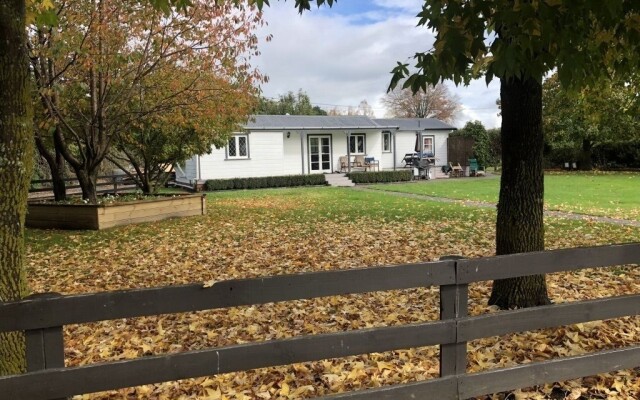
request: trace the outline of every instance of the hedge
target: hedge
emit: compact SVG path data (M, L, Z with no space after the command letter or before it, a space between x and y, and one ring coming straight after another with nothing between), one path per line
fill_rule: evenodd
M324 175L320 174L312 174L310 175L298 175L278 176L258 177L244 178L222 179L206 180L204 187L205 191L248 189L270 188L320 185L327 185Z
M591 159L594 164L603 169L612 168L640 168L640 139L632 139L630 140L620 140L594 143L591 153ZM580 161L581 151L579 147L571 142L551 145L546 145L545 150L545 167L562 167L565 162L573 162Z
M640 139L633 139L631 140L625 140L597 143L592 150L593 160L602 168L640 168Z
M411 170L397 170L395 171L364 172L357 172L351 173L347 175L351 181L357 184L370 183L400 182L403 181L411 181L412 177Z

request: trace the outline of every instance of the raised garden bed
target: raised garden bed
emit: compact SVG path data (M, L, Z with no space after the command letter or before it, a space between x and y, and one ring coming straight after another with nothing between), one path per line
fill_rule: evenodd
M204 215L206 210L206 201L204 195L200 194L192 195L176 195L118 203L92 205L86 204L29 203L26 219L26 226L35 228L93 230L99 230L124 225L161 220L170 218L200 215Z

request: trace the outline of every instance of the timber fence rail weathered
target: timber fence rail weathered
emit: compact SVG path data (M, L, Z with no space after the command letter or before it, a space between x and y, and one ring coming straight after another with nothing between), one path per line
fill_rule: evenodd
M118 194L118 192L126 192L137 188L135 181L129 176L125 174L118 174L114 175L108 175L98 176L96 184L97 193L102 194L107 193ZM49 179L42 179L40 180L32 180L30 183L29 193L38 193L53 192L53 180ZM66 189L73 192L73 191L81 188L77 178L64 178L63 180L66 185ZM35 199L42 198L48 196L39 196L31 198ZM49 197L53 197L52 193Z
M52 294L40 294L26 300L0 304L0 331L26 331L28 373L0 378L0 393L10 399L57 399L73 395L167 381L338 357L440 344L440 377L425 381L333 395L326 397L356 399L465 398L640 366L640 345L467 374L467 342L474 339L536 329L640 314L640 294L612 297L473 316L467 316L468 283L536 274L577 270L582 268L640 264L640 243L599 247L581 248L472 259L449 258L436 262L276 276L262 278L222 281L209 286L201 284L64 296ZM64 367L63 325L116 319L184 312L330 296L431 286L440 286L440 320L413 324L289 338L72 367Z

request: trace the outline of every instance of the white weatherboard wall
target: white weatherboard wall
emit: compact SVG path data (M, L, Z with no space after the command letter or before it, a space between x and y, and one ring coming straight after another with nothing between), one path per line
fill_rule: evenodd
M300 140L300 132L288 131L283 132L283 163L282 172L278 175L295 175L302 174L302 164ZM287 132L289 132L289 136L287 139Z
M350 133L354 135L359 134L365 134L365 155L368 157L373 157L377 160L381 160L382 154L382 140L381 131L375 130L355 130ZM332 133L332 142L333 166L334 172L340 172L339 156L347 156L348 152L347 145L347 134L342 131ZM381 162L381 170L384 168Z
M197 179L197 169L198 157L197 155L187 160L186 160L184 164L179 166L179 168L175 168L176 178L177 181L190 183Z
M197 180L241 178L306 174L310 174L309 157L309 136L321 135L331 137L332 172L340 172L339 157L347 155L347 132L343 130L316 130L295 131L286 130L282 131L253 131L249 133L249 159L226 159L226 148L212 149L211 153L191 158L176 170L177 181L192 183ZM380 161L380 170L390 170L394 168L393 152L382 153L383 138L381 130L364 130L350 130L351 134L365 134L365 155ZM414 153L416 131L400 131L395 133L395 142L392 135L392 150L395 143L396 168L403 168L402 159L406 153ZM422 134L434 136L436 166L447 165L447 143L448 131L427 131Z
M283 132L253 132L249 134L249 159L226 159L226 148L214 149L211 153L200 156L200 179L204 180L213 179L223 179L241 177L256 177L284 175L284 171L285 159L283 151Z
M383 136L381 133L379 147L380 154L380 158L375 158L380 160L380 170L393 170L394 164L394 158L393 154L394 148L394 137L397 132L392 132L390 138L391 141L390 146L390 152L383 152Z

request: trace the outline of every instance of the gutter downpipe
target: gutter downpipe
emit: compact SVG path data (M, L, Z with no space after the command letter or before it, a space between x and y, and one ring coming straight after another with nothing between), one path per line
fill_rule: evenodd
M392 155L393 159L393 170L396 171L397 156L396 149L396 134L398 130L392 132L393 142L393 151Z
M305 175L305 166L304 147L304 136L303 131L298 131L298 132L300 135L300 141L301 155L301 159L302 175Z
M348 173L351 173L350 150L350 142L351 132L349 131L345 131L347 139L347 159Z

